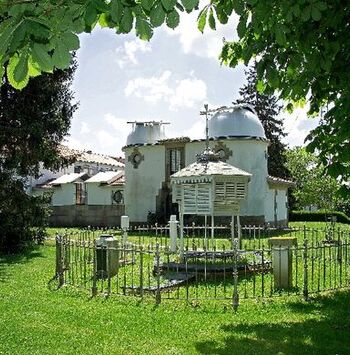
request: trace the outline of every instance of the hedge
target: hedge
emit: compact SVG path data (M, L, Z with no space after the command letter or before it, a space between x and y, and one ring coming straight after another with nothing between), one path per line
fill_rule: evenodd
M347 215L342 212L334 211L330 211L321 210L317 211L311 211L313 212L305 211L291 211L289 215L289 221L315 222L322 222L329 221L330 216L336 216L337 220L337 222L350 224L350 219Z

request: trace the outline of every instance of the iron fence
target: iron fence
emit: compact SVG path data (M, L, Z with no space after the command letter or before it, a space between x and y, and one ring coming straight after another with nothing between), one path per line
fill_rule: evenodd
M224 233L209 247L201 242L200 235L187 235L185 246L182 250L171 251L168 242L168 229L156 227L157 234L151 227L146 230L139 228L136 232L150 235L137 235L133 240L133 232L130 233L128 242L123 242L119 231L107 231L116 237L108 243L102 244L96 239L101 232L84 231L74 234L56 235L56 277L59 286L69 285L88 290L94 296L99 294L132 296L141 298L148 297L154 298L156 303L160 303L162 299L180 299L193 302L208 300L231 300L233 307L237 307L241 299L302 295L306 300L311 294L349 287L350 281L350 232L342 230L333 231L331 236L322 230L308 229L288 230L288 235L297 237L298 245L286 248L275 248L268 244L266 235L256 229L248 229L240 246L236 240L225 239ZM279 254L287 252L290 261L289 266L290 287L281 288L272 267L273 258L282 260ZM244 241L256 240L243 248Z

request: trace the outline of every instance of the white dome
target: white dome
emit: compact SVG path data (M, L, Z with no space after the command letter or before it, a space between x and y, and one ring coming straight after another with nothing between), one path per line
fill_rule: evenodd
M209 136L212 138L234 136L239 137L251 137L266 138L264 129L262 124L252 108L247 105L237 105L232 109L220 111L214 114L209 121Z
M151 144L155 143L159 140L165 139L166 137L162 126L164 122L133 122L132 132L128 135L126 145L143 144Z

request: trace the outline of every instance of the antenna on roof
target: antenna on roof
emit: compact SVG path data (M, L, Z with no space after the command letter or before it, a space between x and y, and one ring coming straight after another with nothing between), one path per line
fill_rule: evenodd
M208 115L209 111L208 108L208 104L204 104L205 111L201 111L200 114L201 115L205 115L206 117L206 130L205 128L206 136L206 150L210 149L209 148L209 136L208 119Z

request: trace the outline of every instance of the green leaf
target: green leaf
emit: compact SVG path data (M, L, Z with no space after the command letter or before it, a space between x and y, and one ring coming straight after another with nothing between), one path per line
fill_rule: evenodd
M122 28L125 33L129 33L131 30L133 26L133 20L134 20L131 9L127 7L124 9L124 13L121 19L121 21L120 23Z
M197 19L197 25L199 30L203 33L206 23L208 10L208 6L207 6L203 8L199 14L198 18Z
M4 76L5 70L3 65L0 65L0 79ZM0 80L0 87L2 83L2 80Z
M181 0L181 1L183 5L186 10L186 11L190 12L191 11L198 6L199 2L199 0Z
M21 21L15 29L14 29L11 42L10 45L9 51L12 53L16 51L18 48L22 46L26 36L27 26L25 21Z
M114 22L119 23L121 20L123 13L124 6L121 4L120 0L112 0L111 4L111 8L110 11L111 17Z
M241 16L242 15L245 13L245 6L244 1L240 0L235 0L233 1L232 2L233 10L234 10L236 14Z
M315 6L313 6L311 10L311 16L313 20L318 21L320 20L322 16L320 10Z
M165 19L165 15L166 15L161 4L159 4L159 3L152 7L150 14L150 18L151 24L155 27L157 27L163 24Z
M14 70L14 77L15 81L19 83L21 82L27 77L28 73L28 56L22 54L19 58Z
M275 35L277 43L282 46L284 46L286 43L286 36L285 34L284 27L280 26L277 26L275 31Z
M71 32L66 32L61 35L61 38L65 45L69 50L75 50L79 49L80 45L79 39L78 36Z
M32 48L32 55L33 61L39 65L39 68L43 71L48 72L52 71L53 67L53 62L51 57L47 52L46 46L42 44L36 43L35 43Z
M262 80L258 80L256 86L256 90L257 88L258 93L263 94L266 88L266 86Z
M167 11L171 11L174 7L175 6L177 1L175 0L161 0L161 2L163 6Z
M301 17L304 22L305 22L309 21L311 13L311 8L312 7L308 6L303 9Z
M29 57L28 66L28 72L30 77L35 77L40 75L41 74L41 70L39 69L37 64L33 62L33 60L31 56Z
M237 33L239 37L239 38L243 38L245 34L247 29L246 25L247 21L247 15L245 12L245 14L241 16L239 22L237 26Z
M177 11L176 10L172 10L167 16L166 23L168 27L173 29L177 27L179 23L180 19L180 17Z
M217 18L221 24L226 24L228 21L228 16L223 5L218 4L216 7L216 14Z
M141 0L141 4L142 8L148 11L150 11L154 2L154 0Z
M150 25L145 19L138 17L136 20L136 33L140 39L149 41L153 34L153 33L152 29Z
M212 30L216 30L216 25L213 9L211 6L208 20L209 25Z
M317 2L319 3L315 3L314 6L315 6L321 11L323 11L327 9L327 4L324 2Z
M84 18L85 19L85 23L87 26L91 26L96 22L98 13L96 8L93 2L91 2L87 5Z
M13 26L9 26L1 33L0 38L0 56L3 56L6 52L8 48L11 38L13 28L11 27Z
M52 56L52 60L55 67L61 69L65 69L69 67L71 59L71 55L68 49L64 44L60 43L56 47Z
M28 70L26 75L21 81L17 81L15 78L15 71L19 63L20 59L16 53L15 55L11 57L7 66L7 77L9 81L10 84L16 89L20 90L24 88L28 83L29 79ZM27 59L28 61L28 56Z

